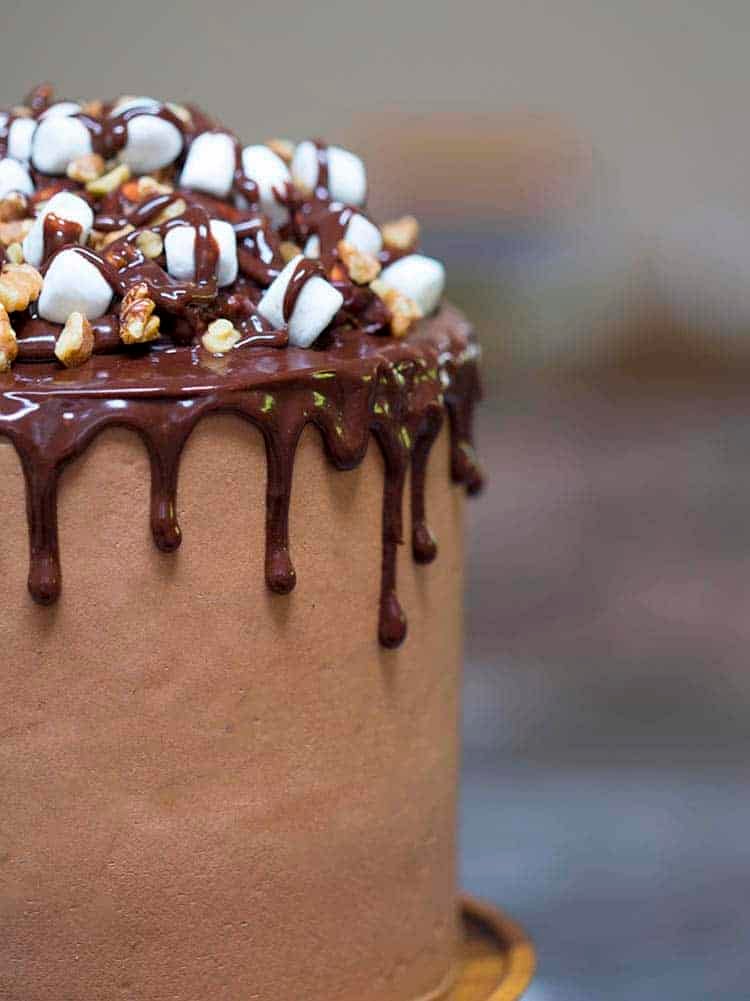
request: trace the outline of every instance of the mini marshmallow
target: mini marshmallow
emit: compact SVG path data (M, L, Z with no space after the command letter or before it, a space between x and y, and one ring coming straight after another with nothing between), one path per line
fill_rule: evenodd
M35 267L41 265L44 254L44 221L46 216L51 213L60 218L78 223L81 227L80 243L84 244L87 239L94 221L94 215L92 209L84 199L70 192L62 191L54 195L46 204L43 210L36 218L31 229L23 241L24 259Z
M75 115L81 113L81 106L77 102L67 101L62 101L54 104L49 107L38 117L42 120L50 117L54 117L63 116L63 117Z
M195 276L195 248L196 230L193 226L179 225L172 228L168 231L164 240L164 245L168 273L179 281L192 281ZM220 288L235 282L238 272L237 241L233 227L227 222L219 220L210 220L210 233L218 244L219 254L217 282Z
M270 219L273 225L278 225L286 221L288 214L286 209L277 202L274 193L274 189L282 191L291 178L288 167L280 157L265 145L252 145L244 148L242 152L242 162L244 174L258 185L261 209Z
M76 118L62 115L54 115L40 122L33 137L31 156L33 165L43 173L54 175L62 175L71 161L92 152L91 135L83 122Z
M328 146L327 150L328 172L329 176L328 189L330 198L351 205L363 205L366 199L367 188L365 167L361 159L351 152L336 146ZM305 190L314 191L318 184L319 176L318 150L313 142L306 140L296 147L291 167L292 176L296 184Z
M112 289L94 264L74 249L65 249L55 256L46 273L41 294L38 301L39 314L43 319L56 323L65 323L72 312L81 312L91 321L100 317L108 310L112 297Z
M213 133L207 132L196 137L189 150L180 179L180 186L204 192L220 198L225 198L231 189L235 167L235 146L234 139L226 133Z
M179 129L171 122L153 115L138 115L127 121L127 142L119 154L120 161L126 163L134 174L146 174L171 164L179 155L183 146L183 136Z
M439 261L419 254L410 254L396 261L381 272L380 281L388 287L396 289L414 301L423 313L427 315L435 310L443 293L445 281L445 268Z
M341 293L322 277L316 275L306 281L299 294L288 324L289 342L295 346L308 348L328 325L341 307L344 301ZM298 263L304 258L299 254L288 263L266 291L258 304L258 312L276 328L282 329L285 324L283 313L283 306L286 290Z
M377 256L382 247L382 237L379 229L364 216L357 213L352 216L344 231L342 239L351 244L359 251ZM304 247L305 256L315 258L320 257L320 241L318 235L312 235L308 239Z
M33 181L24 166L16 160L9 157L0 160L0 199L3 199L12 192L19 192L25 195L31 195L34 190Z
M143 96L125 96L118 99L112 107L110 114L113 116L121 114L133 108L146 108L151 110L155 110L161 107L161 102L149 97Z
M12 121L8 132L7 147L7 155L24 163L28 162L31 157L32 140L37 127L37 121L32 118L17 118Z

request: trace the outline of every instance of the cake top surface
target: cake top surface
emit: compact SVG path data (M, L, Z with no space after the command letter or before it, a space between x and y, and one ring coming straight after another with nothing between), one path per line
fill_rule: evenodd
M272 140L243 146L235 135L196 107L136 96L86 102L57 100L50 85L36 86L22 105L0 110L0 372L13 371L12 380L60 388L152 378L160 381L189 371L191 386L253 368L275 377L322 365L321 353L333 352L340 362L392 353L394 344L424 340L424 318L439 308L445 273L441 263L417 252L419 225L411 216L378 226L366 213L366 167L353 152L315 140ZM451 324L430 324L440 342Z

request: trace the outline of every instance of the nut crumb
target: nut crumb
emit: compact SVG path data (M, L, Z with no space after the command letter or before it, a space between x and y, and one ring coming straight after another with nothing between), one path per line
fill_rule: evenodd
M202 346L212 354L222 354L230 351L241 338L241 334L228 319L221 318L214 321L210 324L207 331L202 338Z
M153 315L155 307L154 301L149 298L147 285L143 282L131 287L124 297L120 306L120 337L124 344L142 344L159 338L160 317Z
M89 321L84 313L75 311L70 313L56 343L54 352L59 361L67 368L79 367L89 360L93 352L95 340L93 330Z
M192 115L188 108L180 104L173 102L167 102L165 106L176 117L184 124L191 125L193 120Z
M102 117L104 113L104 106L102 101L98 99L94 99L82 103L81 108L82 113L91 117L98 119Z
M417 320L421 318L423 314L415 302L399 291L386 285L383 281L377 280L370 283L370 288L383 302L388 310L391 332L397 338L403 338L408 332Z
M294 154L295 146L290 140L275 138L266 141L265 145L288 165L292 162Z
M280 254L284 262L287 263L303 252L298 245L291 241L282 241L279 247Z
M381 228L384 246L389 249L404 251L413 249L418 242L420 229L418 221L415 217L408 215L384 224Z
M9 244L6 250L6 259L13 264L24 264L24 254L22 245L19 241Z
M109 245L135 231L135 227L130 224L126 224L126 226L118 230L110 231L105 231L91 230L88 241L91 248L95 251L99 253L106 249Z
M35 268L28 264L22 264L6 263L0 274L0 303L8 313L25 310L31 302L36 300L41 292L43 284L42 276Z
M16 358L18 353L18 346L16 336L9 319L8 313L4 306L0 305L0 372L7 372Z
M101 155L94 153L81 156L71 161L68 165L66 171L68 178L83 184L87 184L100 178L104 175L106 166L104 159Z
M374 255L358 250L352 243L342 240L337 243L337 250L340 258L346 268L350 278L355 284L365 285L375 280L381 271L381 264Z
M7 247L13 243L22 242L31 229L34 221L31 218L6 222L0 222L0 242Z
M117 189L130 179L131 174L130 169L127 164L120 164L109 171L93 180L89 181L86 185L86 191L98 197L109 194Z
M187 211L187 205L184 199L179 198L169 204L151 221L151 225L160 225L166 222L181 216Z
M18 221L25 218L28 213L28 202L26 196L20 192L9 192L0 202L0 222Z
M152 260L160 257L163 251L163 241L161 236L151 230L147 229L139 233L135 240L135 244L139 251L148 259Z

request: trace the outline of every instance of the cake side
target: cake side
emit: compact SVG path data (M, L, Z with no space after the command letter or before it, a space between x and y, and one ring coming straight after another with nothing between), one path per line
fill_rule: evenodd
M299 446L290 518L299 580L293 594L276 596L264 585L265 451L261 435L236 418L217 415L198 425L183 457L178 501L185 542L178 553L160 554L149 537L149 464L142 442L127 430L109 430L61 475L59 522L67 579L57 606L40 608L25 596L26 542L21 531L9 532L0 560L6 588L0 701L3 790L0 994L37 1001L58 997L221 998L338 997L404 1001L430 991L447 976L455 954L455 822L457 685L460 660L462 560L461 489L446 487L450 453L447 433L438 440L425 489L441 560L428 567L402 562L399 593L410 618L410 641L396 651L385 650L374 641L379 589L378 574L383 465L375 447L353 471L336 472L324 460L317 431L308 428ZM0 443L0 503L14 526L24 517L24 481L14 449Z

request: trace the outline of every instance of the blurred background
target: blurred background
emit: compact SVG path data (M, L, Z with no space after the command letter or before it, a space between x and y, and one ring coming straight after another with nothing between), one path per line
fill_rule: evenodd
M474 318L485 348L486 399L479 418L479 442L489 475L488 492L471 509L461 868L465 887L504 906L533 933L540 970L528 1001L699 1001L750 998L750 657L750 58L750 6L746 0L461 0L393 0L279 4L68 0L66 4L4 1L0 47L4 104L19 100L39 79L53 79L65 97L139 93L199 101L252 142L272 136L319 136L354 147L369 163L373 214L383 220L407 209L421 218L425 249L447 261L451 294Z

